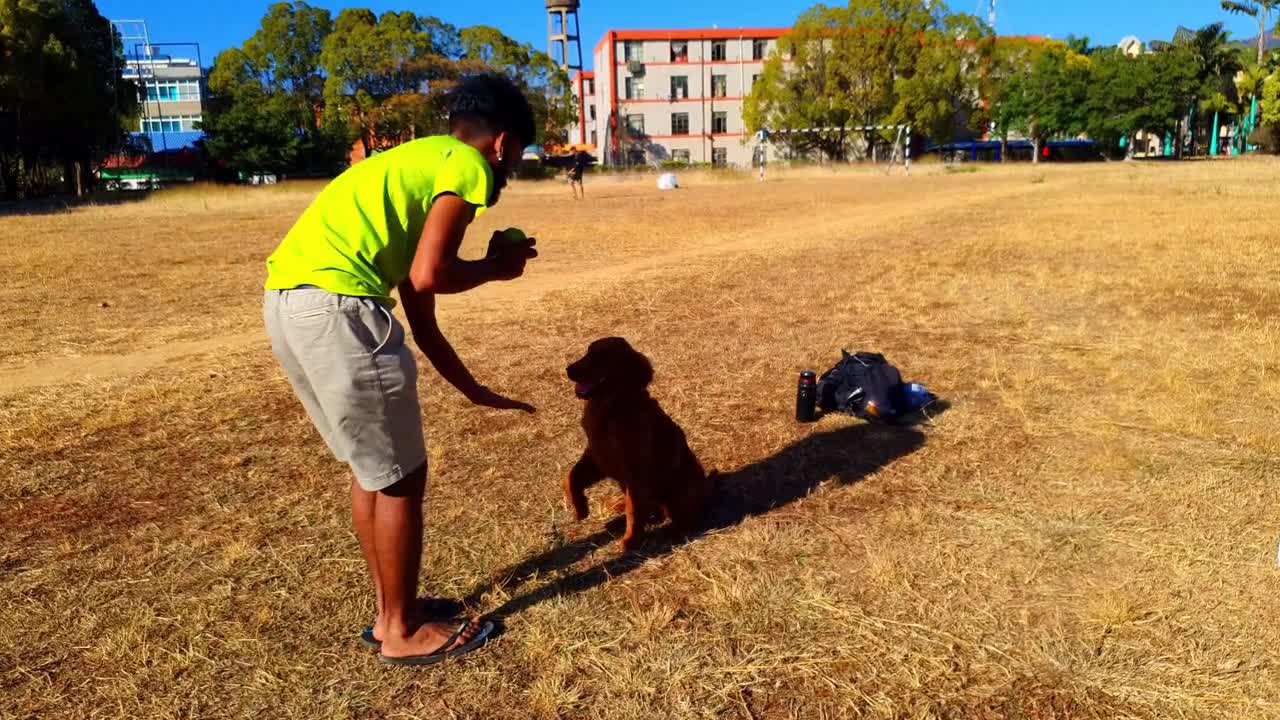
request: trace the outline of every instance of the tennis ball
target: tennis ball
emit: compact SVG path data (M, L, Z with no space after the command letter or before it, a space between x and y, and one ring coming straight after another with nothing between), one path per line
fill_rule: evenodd
M514 244L527 242L528 237L520 228L509 228L501 232L501 235L504 241Z

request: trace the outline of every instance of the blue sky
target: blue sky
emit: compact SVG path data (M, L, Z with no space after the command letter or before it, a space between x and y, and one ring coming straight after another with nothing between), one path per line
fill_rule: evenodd
M1256 34L1250 18L1225 16L1216 0L1077 0L1068 3L1055 0L999 0L997 28L1001 34L1088 35L1095 44L1114 44L1129 33L1148 39L1168 39L1179 24L1194 27L1224 19L1235 36L1243 38ZM637 2L614 0L583 0L581 13L584 54L590 56L591 49L606 29L787 26L803 10L815 3L811 0L774 0L770 3L743 3L738 0L644 0ZM171 0L97 0L100 11L110 19L147 19L152 42L199 42L205 66L221 50L238 44L253 33L270 0L215 0L203 2L175 2ZM459 26L483 23L497 26L510 36L545 49L545 3L541 0L495 0L468 2L430 2L407 0L388 2L336 2L317 0L310 4L336 10L346 6L369 7L377 12L389 9L414 11L424 15L436 15ZM952 0L951 9L975 13L980 6L978 0Z

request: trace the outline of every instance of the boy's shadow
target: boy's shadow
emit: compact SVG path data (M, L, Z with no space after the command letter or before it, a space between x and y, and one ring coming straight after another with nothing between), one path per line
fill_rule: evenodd
M844 485L854 483L924 446L926 436L909 422L896 425L855 424L828 431L814 433L770 456L720 476L700 534L735 526L749 517L764 514L802 499L828 480ZM510 600L488 615L499 621L551 598L585 591L634 570L650 558L665 555L691 538L679 537L664 529L651 529L639 551L618 555L616 540L622 529L623 519L617 516L601 531L552 548L495 573L490 580L475 589L461 602L468 607L478 603L485 593L497 588L513 589L534 577L568 568L600 549L612 556L589 569L567 576ZM937 417L949 406L939 402L930 408L930 414Z

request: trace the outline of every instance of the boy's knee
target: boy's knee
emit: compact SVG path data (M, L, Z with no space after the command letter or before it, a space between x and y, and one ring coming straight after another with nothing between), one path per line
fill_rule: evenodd
M410 472L397 482L379 491L380 493L391 497L402 498L420 496L424 494L427 475L427 465L423 465Z

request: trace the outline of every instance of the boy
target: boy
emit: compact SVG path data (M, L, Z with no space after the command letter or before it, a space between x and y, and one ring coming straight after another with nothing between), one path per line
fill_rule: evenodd
M513 243L495 233L484 260L464 261L456 257L466 229L476 215L493 205L536 131L531 108L516 85L501 76L481 75L462 82L449 96L450 135L415 140L365 160L334 179L310 205L269 259L263 314L274 352L308 414L334 455L352 466L352 517L373 582L378 610L375 624L360 638L388 664L427 665L481 647L494 624L476 619L455 623L433 622L426 616L416 597L423 536L423 504L427 474L415 359L392 312L391 288L397 288L414 340L441 376L475 405L532 413L535 408L486 389L473 378L441 332L435 316L435 295L467 291L487 282L517 279L535 253L533 239Z
M584 150L577 150L574 155L573 162L570 173L570 179L571 189L574 195L574 200L579 199L579 193L581 193L581 199L585 199L585 189L583 177L586 169L590 163L590 157Z

